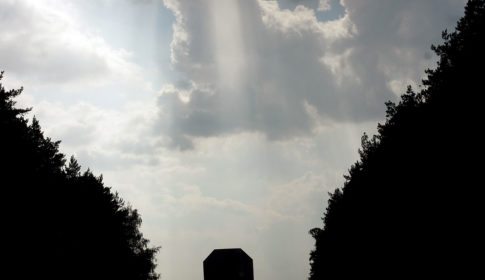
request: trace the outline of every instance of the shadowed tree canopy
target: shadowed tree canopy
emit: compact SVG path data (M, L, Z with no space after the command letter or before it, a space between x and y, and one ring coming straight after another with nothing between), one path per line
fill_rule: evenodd
M154 280L160 278L155 272L155 255L159 248L149 246L148 241L140 231L141 219L137 211L129 206L114 192L103 184L102 176L94 176L90 170L81 173L81 167L72 156L67 166L64 155L58 151L59 144L44 136L38 121L35 116L30 124L24 116L30 109L17 109L14 99L23 90L6 90L0 83L0 187L2 202L2 229L4 236L2 252L7 265L2 269L3 279L81 279Z
M324 227L312 229L310 233L315 239L315 248L310 255L311 270L309 279L371 279L380 278L393 279L405 276L410 278L452 276L467 279L483 266L478 259L483 252L477 248L484 236L479 236L479 228L483 224L481 188L482 184L483 126L483 108L485 52L485 0L470 0L466 5L464 18L460 19L453 33L443 32L443 44L431 47L439 57L437 69L426 71L427 77L416 93L410 86L397 105L388 101L385 124L379 124L377 136L369 137L363 134L359 160L350 168L344 186L331 194L323 220Z

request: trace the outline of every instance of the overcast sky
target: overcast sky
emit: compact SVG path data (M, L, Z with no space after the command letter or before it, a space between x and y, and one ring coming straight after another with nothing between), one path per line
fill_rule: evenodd
M158 270L165 280L202 280L202 260L215 248L241 247L253 258L256 280L283 280L306 279L309 271L308 257L314 243L308 232L312 227L322 227L321 218L330 191L342 185L343 175L357 158L362 132L374 133L377 124L385 115L384 101L396 100L409 84L418 86L425 69L434 66L436 59L429 46L440 42L441 30L452 29L463 13L465 0L163 0L0 0L0 69L6 70L4 83L7 88L24 86L25 90L19 101L22 106L32 107L47 135L56 140L62 140L61 151L67 155L75 155L83 166L104 175L105 182L140 211L143 219L142 231L154 244L163 246L158 257Z

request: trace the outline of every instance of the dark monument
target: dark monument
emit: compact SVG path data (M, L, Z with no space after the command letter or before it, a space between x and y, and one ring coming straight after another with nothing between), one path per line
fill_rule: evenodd
M253 260L243 250L239 248L233 249L216 249L203 261L204 280L254 280L253 267Z

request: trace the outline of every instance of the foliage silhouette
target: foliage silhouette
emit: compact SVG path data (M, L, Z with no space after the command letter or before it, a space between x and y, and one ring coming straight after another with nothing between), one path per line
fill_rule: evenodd
M103 184L102 176L97 177L88 170L81 174L81 167L72 156L66 167L64 155L59 152L59 144L44 136L38 121L34 116L31 125L24 116L30 109L17 109L14 98L22 92L22 88L17 90L6 90L0 83L0 186L2 202L4 245L3 251L7 261L6 269L2 272L11 279L107 279L154 280L160 278L155 272L155 256L159 248L149 246L149 242L140 231L141 219L137 211L129 206L115 193ZM0 81L3 76L3 71L0 75Z
M483 124L483 95L485 91L483 83L485 59L485 0L470 0L465 7L465 15L459 21L454 32L443 31L444 44L431 47L439 57L437 68L433 70L426 70L427 76L417 93L410 86L398 104L387 102L386 123L378 125L378 134L372 137L363 134L359 161L351 166L343 187L332 192L323 218L324 226L310 231L315 240L315 248L310 254L311 269L309 279L384 278L431 276L435 279L441 276L467 278L482 267L475 255L481 254L478 245L483 236L478 236L478 228L483 221L479 191L482 179L482 172L478 154L482 146L481 135Z

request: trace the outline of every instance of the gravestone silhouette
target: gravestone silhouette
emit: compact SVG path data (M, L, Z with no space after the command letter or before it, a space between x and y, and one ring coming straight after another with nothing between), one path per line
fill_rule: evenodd
M203 262L204 280L254 280L253 265L252 259L240 248L236 248L232 249L215 249Z

